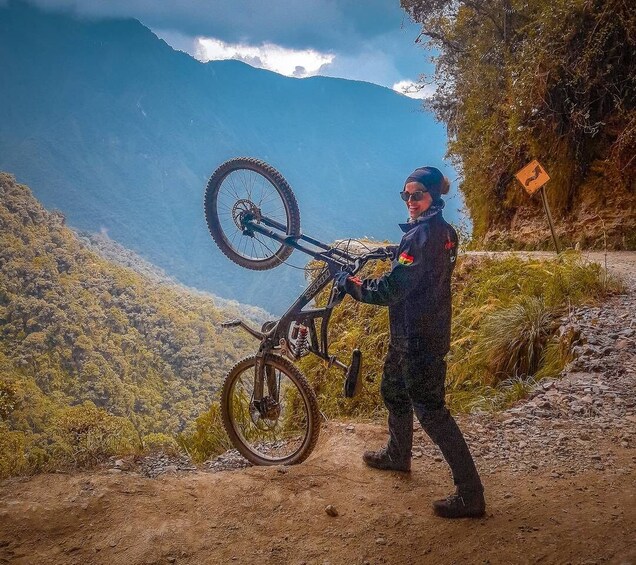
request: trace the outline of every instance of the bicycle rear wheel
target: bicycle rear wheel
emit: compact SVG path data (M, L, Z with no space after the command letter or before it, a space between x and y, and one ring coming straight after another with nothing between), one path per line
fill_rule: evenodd
M264 395L259 404L254 401L256 355L245 359L232 368L225 380L221 398L221 412L224 426L233 444L240 453L254 465L296 464L305 460L314 448L318 438L320 425L320 414L315 394L305 377L292 363L278 355L269 354L264 357L265 369Z
M211 175L206 188L204 206L207 226L216 244L229 259L243 267L254 270L266 270L276 267L289 257L294 249L252 230L246 229L247 221L262 225L284 237L300 235L300 215L295 197L288 183L278 171L263 161L250 158L235 158L224 163Z

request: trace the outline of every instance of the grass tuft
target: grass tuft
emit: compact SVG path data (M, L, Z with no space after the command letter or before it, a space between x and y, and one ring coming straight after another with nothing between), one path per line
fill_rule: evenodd
M554 312L547 308L542 298L533 296L519 296L510 306L499 309L487 315L481 324L478 336L478 353L483 355L494 383L518 376L534 375L540 365L545 347L554 331Z

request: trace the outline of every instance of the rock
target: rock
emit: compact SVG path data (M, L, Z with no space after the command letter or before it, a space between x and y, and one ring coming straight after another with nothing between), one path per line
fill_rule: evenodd
M216 457L205 462L204 467L212 472L241 469L248 467L251 465L236 449L232 449Z
M378 537L377 539L376 537L375 543L378 545L386 545L387 541L386 539L382 537Z
M339 514L337 510L333 505L330 504L326 506L325 511L329 516L333 517L337 517Z

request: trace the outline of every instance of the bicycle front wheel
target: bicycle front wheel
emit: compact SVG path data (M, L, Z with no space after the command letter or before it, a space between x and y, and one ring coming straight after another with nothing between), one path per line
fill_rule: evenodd
M257 357L253 356L241 361L231 369L224 383L221 400L221 411L224 426L233 444L240 453L254 465L296 464L305 460L314 448L318 438L320 425L320 414L315 394L303 374L288 360L278 355L268 354L263 359L265 366L262 399L255 399L255 369Z
M206 187L204 207L208 228L216 244L229 259L243 267L255 270L266 270L278 266L293 252L292 248L249 228L249 222L261 225L283 237L300 235L300 215L295 197L288 183L278 171L263 161L250 158L236 158L223 163L211 176Z

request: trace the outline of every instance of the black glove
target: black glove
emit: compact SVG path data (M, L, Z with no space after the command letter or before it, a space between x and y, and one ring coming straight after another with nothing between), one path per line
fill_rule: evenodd
M350 294L355 298L359 300L356 289L358 289L364 282L358 277L346 271L339 271L334 277L335 287L341 295Z
M390 259L393 260L396 258L397 253L399 245L389 245L384 247L385 252L388 254Z
M337 290L342 294L346 294L347 290L346 285L347 280L350 275L350 273L344 270L341 270L334 275L334 285Z

